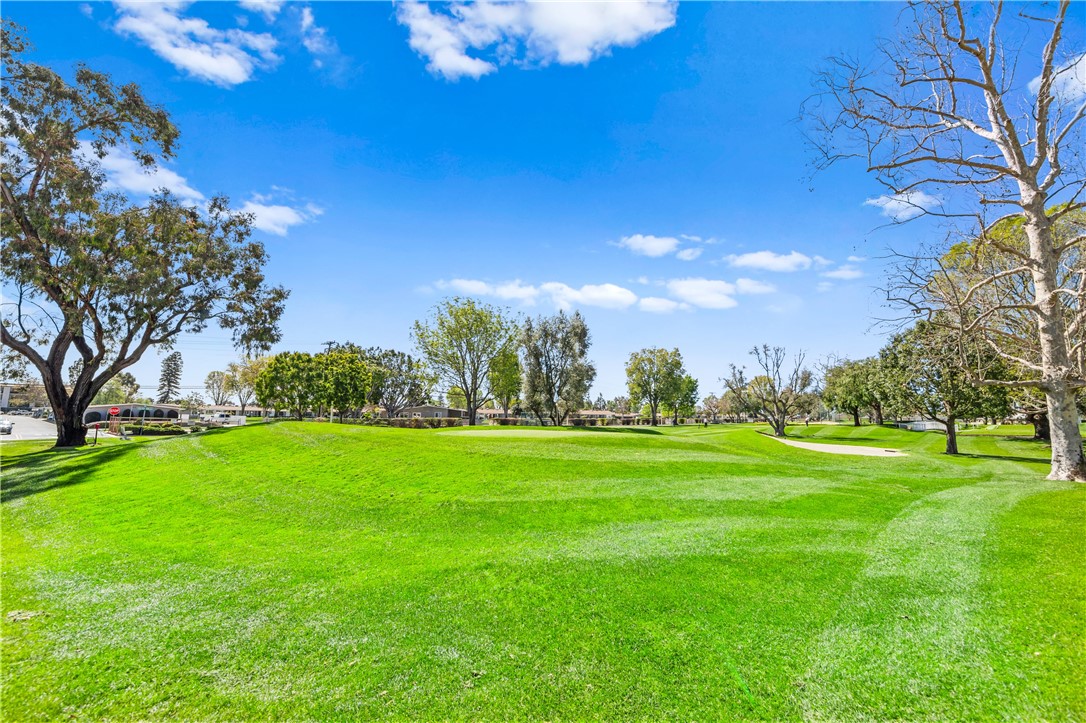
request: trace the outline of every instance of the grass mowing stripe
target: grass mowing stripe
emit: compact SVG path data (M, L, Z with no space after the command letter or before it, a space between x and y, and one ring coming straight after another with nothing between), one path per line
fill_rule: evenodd
M980 593L982 550L997 517L1030 495L1068 487L1070 483L1014 481L987 482L948 489L927 496L906 508L870 546L868 562L834 620L821 635L804 682L803 710L808 720L883 719L1017 717L1014 699L1005 700L986 661L993 648L1005 645L997 629L982 625L984 599Z
M58 455L31 445L0 447L0 542L3 548L3 599L4 619L0 649L3 719L57 718L242 720L475 719L795 719L801 717L875 718L896 712L909 718L1086 718L1084 668L1070 649L1084 642L1076 575L1061 576L1082 549L1083 494L1043 482L1043 464L1027 460L1044 456L1042 444L993 436L962 438L962 458L940 456L940 436L878 428L792 428L823 439L909 449L910 458L883 460L795 451L742 426L513 438L284 422ZM931 610L932 620L897 629L885 611ZM834 627L857 632L855 649L835 648ZM1042 653L1029 668L999 664L1025 651Z

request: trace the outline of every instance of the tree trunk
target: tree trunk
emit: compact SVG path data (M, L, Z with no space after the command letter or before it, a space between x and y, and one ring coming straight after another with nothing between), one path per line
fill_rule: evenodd
M56 448L65 448L83 446L86 442L86 429L83 423L83 414L90 402L92 396L88 389L81 397L69 396L59 374L59 369L53 369L47 380L43 374L43 380L48 401L53 411L57 433Z
M851 412L854 420L854 426L857 427L861 426L859 410L858 408L854 408Z
M87 432L80 416L61 415L54 410L57 434L56 448L77 447L85 445Z
M772 424L774 431L774 435L778 437L786 437L786 432L787 420L783 418L777 420L773 420Z
M650 423L653 427L657 426L657 405L650 405L651 423Z
M1047 412L1033 412L1027 414L1027 420L1034 426L1033 440L1051 441L1051 435Z
M1045 195L1027 187L1020 182L1020 186L1030 258L1035 262L1031 266L1041 351L1041 364L1052 440L1050 480L1086 480L1086 462L1083 455L1082 438L1073 390L1065 378L1073 367L1070 357L1064 315L1056 291L1059 287L1057 270L1058 256L1051 221L1045 214Z
M1067 382L1052 382L1052 386L1047 392L1049 426L1051 439L1052 463L1049 479L1060 480L1086 480L1086 461L1083 454L1083 442L1079 426L1079 417L1075 402L1074 393Z
M949 455L954 455L958 454L958 449L956 431L956 418L950 415L946 421L946 448L945 453Z
M873 411L874 415L874 424L882 426L884 423L883 412L881 403L876 402L872 406Z

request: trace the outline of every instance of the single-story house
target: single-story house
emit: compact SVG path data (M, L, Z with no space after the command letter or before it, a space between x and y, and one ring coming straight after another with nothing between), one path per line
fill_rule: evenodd
M121 403L117 404L108 404L90 405L83 414L83 424L109 421L109 409L116 407L120 410L116 418L126 420L141 418L152 420L160 420L179 419L182 406L173 404L150 404Z
M397 414L397 418L466 418L467 414L467 410L426 404L404 408Z
M907 429L911 431L937 431L946 432L946 426L944 423L931 420L907 420L905 421L899 421L895 424L898 428Z

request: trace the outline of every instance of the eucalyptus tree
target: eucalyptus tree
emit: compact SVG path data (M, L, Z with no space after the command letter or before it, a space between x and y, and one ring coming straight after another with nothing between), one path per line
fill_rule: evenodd
M203 209L189 208L164 191L140 206L109 190L99 161L111 152L128 152L145 170L174 155L178 133L165 110L150 103L135 84L117 86L106 74L78 65L71 84L53 70L24 60L28 42L17 27L6 21L0 29L0 60L5 81L0 86L0 193L5 211L0 217L0 279L5 297L0 319L0 343L22 357L40 376L56 420L58 447L84 445L83 411L108 381L137 362L151 347L169 348L180 334L200 332L213 322L232 332L235 344L242 349L264 349L279 339L278 321L288 292L264 282L265 251L262 245L249 240L252 217L231 211L226 198L212 198ZM66 385L65 370L77 359L81 368L73 384Z
M820 90L807 106L807 116L814 121L819 166L826 167L844 158L860 157L889 193L876 201L901 221L932 214L950 222L952 238L969 238L1004 255L1008 263L975 278L953 302L934 304L926 291L941 252L906 252L912 260L889 290L892 298L929 319L939 316L963 337L979 332L990 340L1024 316L1020 335L1033 338L1037 354L1027 359L1015 354L1016 340L1001 339L993 349L1028 373L1014 379L976 379L986 385L1035 388L1045 395L1052 436L1051 479L1086 479L1086 468L1075 396L1086 383L1082 361L1083 285L1062 275L1065 255L1077 251L1086 238L1081 229L1061 238L1058 229L1062 219L1086 207L1086 155L1082 154L1086 107L1081 88L1082 51L1068 31L1069 1L1025 5L983 4L944 1L912 3L901 15L901 37L880 42L875 60L867 64L839 56L816 78ZM1004 280L1016 274L1029 281L1016 299L997 301ZM1008 221L1020 225L1022 243L1008 243L1001 231Z
M552 316L526 320L521 335L524 360L524 379L523 394L526 404L541 417L546 416L556 426L563 424L570 413L581 407L596 374L595 368L587 358L587 352L592 342L587 325L578 311L568 316L563 310Z

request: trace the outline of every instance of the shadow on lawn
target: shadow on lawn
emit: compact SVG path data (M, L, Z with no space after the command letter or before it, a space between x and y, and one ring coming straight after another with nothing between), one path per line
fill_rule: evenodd
M1051 460L1047 458L1031 457L970 453L965 453L959 452L956 457L986 460L992 460L1038 464L1047 465L1051 464Z
M619 434L649 434L658 435L662 433L658 428L642 428L638 427L628 428L600 427L570 427L568 431L591 432L605 432Z
M136 448L135 444L101 448L53 449L22 455L18 460L4 466L3 477L0 481L0 504L21 498L83 482L96 467L130 453Z

